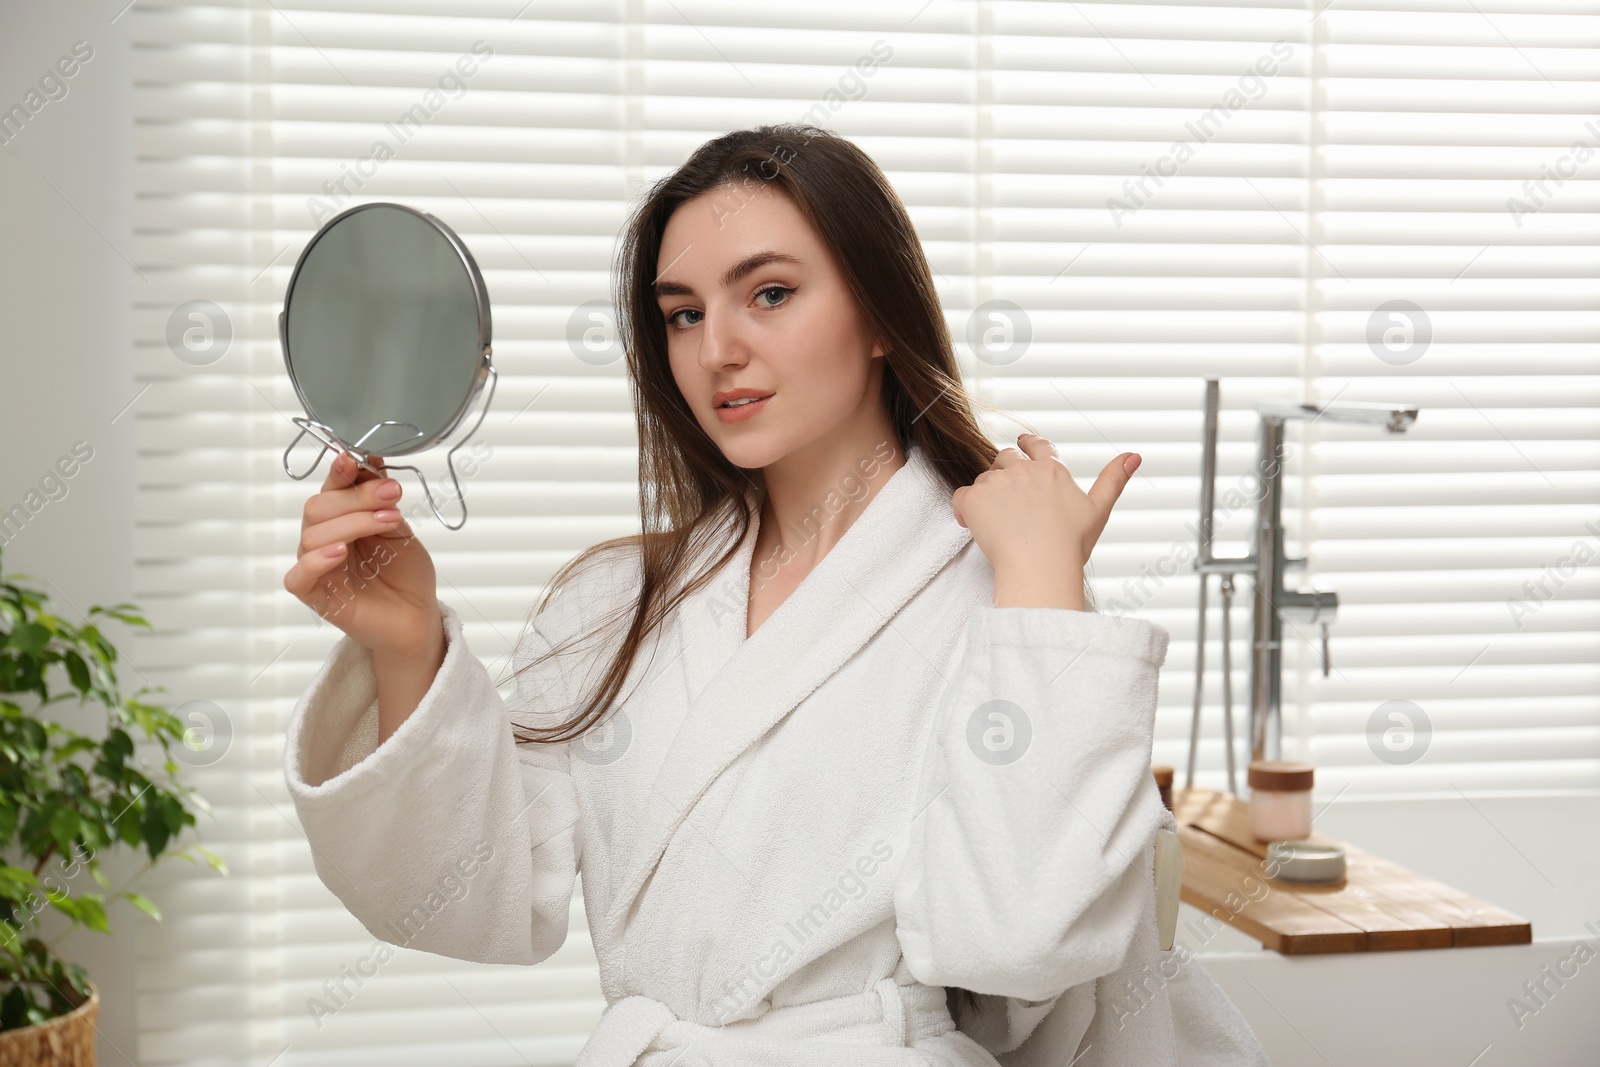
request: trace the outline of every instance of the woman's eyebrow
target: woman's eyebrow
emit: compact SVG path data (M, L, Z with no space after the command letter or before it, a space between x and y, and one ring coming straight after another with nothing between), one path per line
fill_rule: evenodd
M755 253L741 260L724 273L720 281L723 288L727 288L754 271L771 263L802 265L802 261L793 255L773 250L763 250ZM683 283L667 280L658 280L654 286L654 293L658 298L668 296L696 296L694 289Z

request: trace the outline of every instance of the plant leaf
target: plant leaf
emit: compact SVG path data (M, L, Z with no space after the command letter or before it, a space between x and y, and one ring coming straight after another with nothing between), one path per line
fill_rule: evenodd
M63 661L66 667L71 684L82 694L86 694L91 687L92 681L89 667L80 654L73 650L68 650L63 657Z
M41 887L37 877L27 869L0 863L0 892L7 897L15 899L25 896L29 891ZM0 923L1 928L8 924Z
M71 844L78 834L80 825L80 817L77 812L69 808L60 808L53 813L50 820L51 832L64 853L70 852Z
M152 860L156 859L165 848L170 832L167 825L162 805L157 798L152 798L151 802L145 807L141 824L147 852Z
M110 932L101 897L97 894L84 894L77 899L79 916L84 925L92 929L109 934Z
M204 856L208 864L225 876L229 874L226 862L217 854L204 846L196 845L195 849Z
M138 893L129 891L123 895L135 906L156 920L161 922L161 915L158 909L149 899Z
M11 634L9 643L28 656L37 657L41 655L51 636L49 630L36 622L29 622L16 628Z

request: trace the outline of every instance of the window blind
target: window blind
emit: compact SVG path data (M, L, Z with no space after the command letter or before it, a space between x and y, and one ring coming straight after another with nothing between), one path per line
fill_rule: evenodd
M1600 145L1600 7L1575 3L1372 4L1335 7L1316 20L1317 91L1309 181L1283 210L1303 221L1319 255L1310 260L1307 379L1319 396L1410 400L1421 408L1414 431L1391 441L1322 420L1306 428L1295 502L1316 572L1344 596L1330 677L1322 678L1314 647L1298 642L1295 724L1330 781L1354 791L1592 788L1600 783L1600 584L1592 560L1600 546L1600 410L1600 259L1594 152Z
M158 626L132 656L178 707L222 723L227 753L189 776L216 809L203 839L230 862L231 878L174 864L151 875L167 919L140 943L140 1063L569 1064L603 1009L580 896L563 950L536 968L481 967L400 949L387 959L316 878L280 777L289 712L337 635L281 589L313 478L293 483L278 467L298 406L282 368L275 319L298 251L328 216L362 201L396 200L436 214L465 238L488 279L500 383L464 484L473 519L459 533L416 519L473 649L497 675L530 607L557 566L594 541L637 529L636 447L621 354L582 346L590 302L607 300L614 242L634 197L713 135L766 121L811 120L852 138L879 162L906 202L925 245L970 387L1053 438L1084 485L1120 450L1145 456L1097 549L1091 573L1102 610L1133 610L1171 630L1154 758L1183 767L1193 693L1197 581L1192 571L1204 378L1223 382L1218 496L1241 484L1254 459L1259 398L1415 402L1422 414L1405 436L1331 423L1291 424L1284 521L1308 568L1290 580L1340 591L1327 679L1314 646L1285 628L1285 753L1316 761L1320 802L1352 793L1593 787L1600 783L1600 589L1591 557L1600 538L1596 166L1575 144L1599 145L1595 4L1570 0L1320 3L819 2L791 8L693 0L429 3L417 0L137 4L134 8L138 264L154 284L137 295L138 594ZM1201 784L1223 784L1215 589L1199 769ZM1254 512L1218 510L1218 553L1243 554ZM1243 723L1248 615L1233 618L1235 719ZM993 439L1010 444L1023 426L990 419Z

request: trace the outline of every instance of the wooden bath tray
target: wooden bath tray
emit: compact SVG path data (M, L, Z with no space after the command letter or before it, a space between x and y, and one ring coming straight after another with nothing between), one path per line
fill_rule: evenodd
M1288 955L1531 943L1531 922L1343 841L1312 833L1309 842L1340 845L1346 853L1347 873L1344 881L1321 885L1297 883L1266 876L1266 842L1257 842L1248 829L1248 803L1224 791L1173 788L1173 807L1183 849L1182 900L1262 942L1263 947Z

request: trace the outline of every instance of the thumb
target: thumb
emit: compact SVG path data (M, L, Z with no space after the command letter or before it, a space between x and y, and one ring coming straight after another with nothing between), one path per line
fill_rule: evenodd
M1128 452L1118 456L1105 466L1087 494L1094 503L1102 515L1108 516L1142 459L1137 453Z

